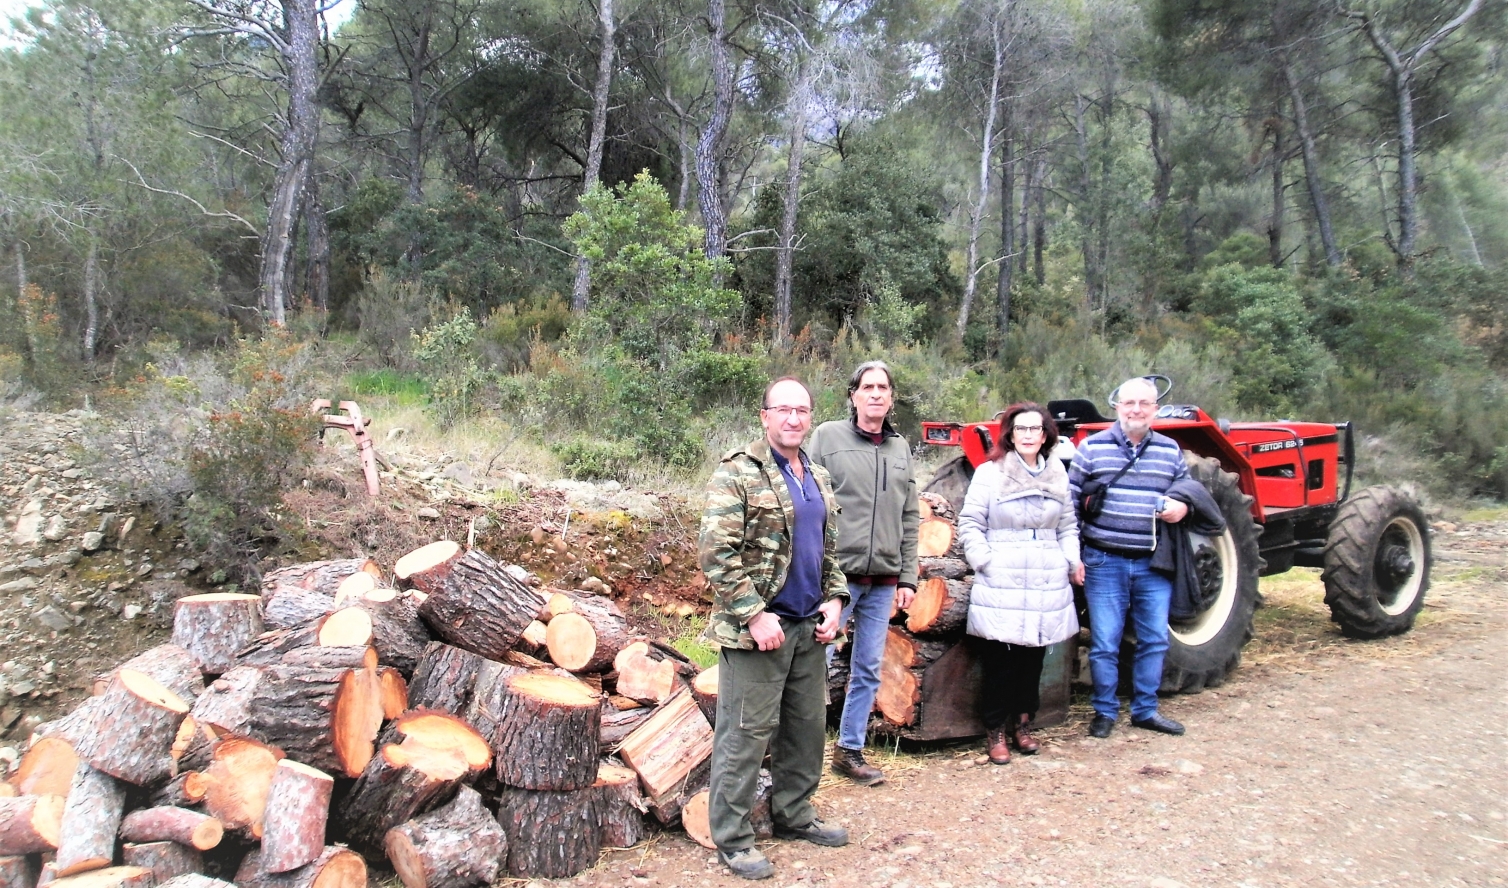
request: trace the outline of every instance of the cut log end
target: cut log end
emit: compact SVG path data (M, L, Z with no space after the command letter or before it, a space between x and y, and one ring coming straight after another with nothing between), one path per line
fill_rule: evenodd
M938 517L932 517L921 521L918 527L918 557L936 557L945 555L951 550L954 540L954 526L951 521Z

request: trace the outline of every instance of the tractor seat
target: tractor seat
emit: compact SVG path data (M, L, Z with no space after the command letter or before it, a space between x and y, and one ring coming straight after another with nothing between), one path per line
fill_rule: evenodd
M1047 405L1048 412L1059 426L1075 426L1087 423L1103 423L1113 421L1101 415L1095 405L1087 399L1050 400Z

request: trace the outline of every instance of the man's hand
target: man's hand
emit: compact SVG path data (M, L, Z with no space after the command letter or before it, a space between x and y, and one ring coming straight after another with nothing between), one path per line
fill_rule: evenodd
M746 624L759 650L766 651L777 649L784 643L785 636L778 617L774 614L766 610L759 613Z
M816 629L815 634L816 641L823 644L828 644L835 640L839 632L842 603L840 599L832 599L822 604L819 608L819 613L823 619Z
M895 603L898 608L904 610L910 606L915 596L915 590L909 587L902 586L898 586L896 590L895 599Z
M1189 509L1188 504L1182 502L1174 499L1167 499L1163 510L1158 516L1166 523L1177 523L1187 516Z

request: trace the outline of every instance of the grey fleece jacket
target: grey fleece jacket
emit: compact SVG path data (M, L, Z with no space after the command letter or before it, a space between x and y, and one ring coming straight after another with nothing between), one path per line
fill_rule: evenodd
M918 571L917 560L918 500L909 444L886 422L883 442L878 446L850 420L824 422L814 431L806 448L810 461L828 470L841 512L837 519L839 564L848 576L898 576L900 585L916 588Z

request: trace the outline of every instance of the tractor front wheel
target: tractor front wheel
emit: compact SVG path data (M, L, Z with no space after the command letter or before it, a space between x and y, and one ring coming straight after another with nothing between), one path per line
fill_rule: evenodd
M1430 558L1428 527L1422 509L1414 498L1396 487L1372 486L1345 500L1330 528L1324 554L1325 601L1330 608L1332 619L1347 637L1369 639L1405 632L1411 629L1429 588Z
M1261 532L1251 513L1252 498L1241 491L1238 476L1222 470L1218 461L1184 452L1190 475L1209 491L1226 520L1226 530L1216 537L1191 536L1199 569L1199 580L1206 594L1214 599L1208 608L1188 622L1170 622L1169 643L1160 691L1164 693L1192 693L1222 684L1229 673L1239 664L1241 648L1251 639L1261 565L1259 542Z

